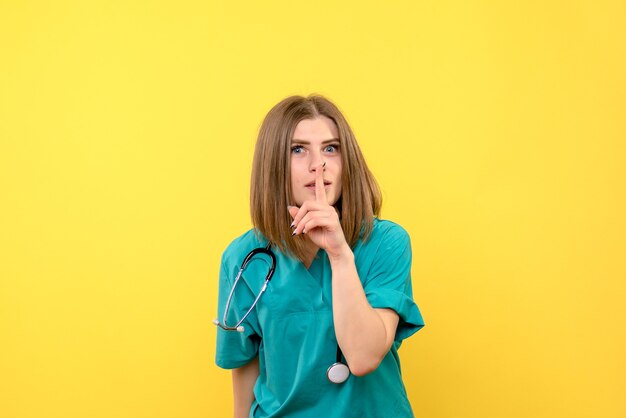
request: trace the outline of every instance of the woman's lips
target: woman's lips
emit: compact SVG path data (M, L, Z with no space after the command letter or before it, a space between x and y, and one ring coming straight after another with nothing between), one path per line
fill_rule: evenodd
M312 189L314 190L316 186L316 184L314 183L310 184L305 185L306 188ZM328 187L332 183L324 181L324 187Z

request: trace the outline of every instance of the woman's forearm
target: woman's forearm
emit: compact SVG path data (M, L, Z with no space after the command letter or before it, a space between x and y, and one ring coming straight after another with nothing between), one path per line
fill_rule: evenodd
M257 357L249 363L241 367L232 370L233 393L234 403L234 418L248 418L252 404L254 401L254 386L259 375L259 361Z
M376 369L389 350L393 341L398 321L398 315L391 309L373 309L367 300L354 261L354 255L349 247L339 255L330 258L332 274L333 313L336 336L339 344L353 374L358 376L366 374Z

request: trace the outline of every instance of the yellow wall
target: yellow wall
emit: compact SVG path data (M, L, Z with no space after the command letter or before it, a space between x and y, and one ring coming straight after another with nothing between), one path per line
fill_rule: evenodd
M411 234L414 248L414 292L428 325L401 348L407 388L417 417L626 417L626 311L623 300L626 292L626 4L622 1L455 1L349 2L108 1L1 1L0 12L0 414L3 418L224 417L231 412L230 375L213 365L218 261L222 248L250 226L247 207L249 173L255 132L269 107L288 94L318 92L330 96L346 112L385 195L384 217L400 222Z

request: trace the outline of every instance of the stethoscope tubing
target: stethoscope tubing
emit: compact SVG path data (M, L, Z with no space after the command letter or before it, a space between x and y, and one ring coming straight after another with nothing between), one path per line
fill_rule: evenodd
M245 328L241 325L245 320L254 308L262 295L265 291L274 273L276 265L276 259L275 254L270 250L271 244L269 242L265 248L257 248L250 251L244 259L229 293L225 307L222 322L219 322L216 318L213 323L223 329L229 331L245 332ZM251 306L239 321L233 326L228 326L226 319L235 289L245 269L252 258L259 253L268 255L271 259L271 265L263 285Z

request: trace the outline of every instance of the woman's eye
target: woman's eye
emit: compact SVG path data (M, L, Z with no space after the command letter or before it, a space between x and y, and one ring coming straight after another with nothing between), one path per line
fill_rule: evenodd
M303 147L298 145L291 147L291 152L295 154L299 154L299 153L303 152Z
M339 147L338 145L334 144L333 145L329 145L324 148L324 152L337 152Z

